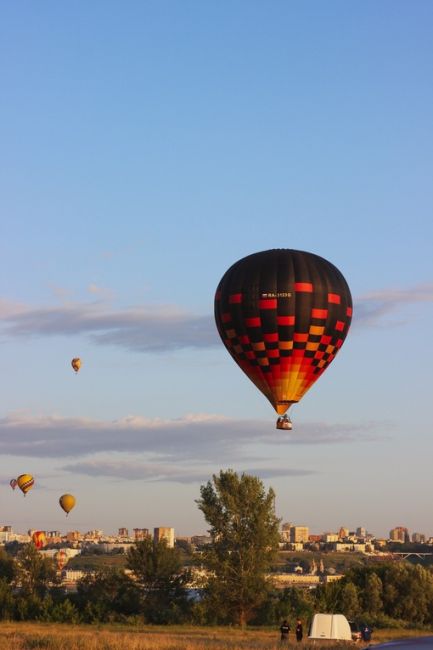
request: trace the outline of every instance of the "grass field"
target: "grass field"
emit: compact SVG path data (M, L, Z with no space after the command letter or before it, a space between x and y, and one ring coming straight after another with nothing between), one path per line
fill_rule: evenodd
M179 650L274 650L283 648L279 640L278 630L252 629L245 630L226 628L171 627L143 626L135 628L110 625L98 626L62 625L54 624L1 622L0 627L0 650ZM395 638L401 638L405 636L416 636L429 633L415 630L380 630L375 633L373 643L378 643ZM293 650L316 650L322 642L314 643L306 639L301 645L291 642L283 647ZM340 648L364 648L367 644L327 643L325 649Z

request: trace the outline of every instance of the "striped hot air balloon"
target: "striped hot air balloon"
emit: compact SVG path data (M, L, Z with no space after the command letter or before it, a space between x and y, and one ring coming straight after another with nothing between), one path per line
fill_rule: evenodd
M28 474L22 474L16 479L18 487L19 487L24 494L24 497L28 492L28 491L32 489L34 485L34 479L32 475Z

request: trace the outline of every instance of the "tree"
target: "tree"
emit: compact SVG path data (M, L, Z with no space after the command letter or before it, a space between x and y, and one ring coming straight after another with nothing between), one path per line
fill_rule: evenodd
M15 564L13 559L4 549L0 549L0 578L9 584L14 581L15 573Z
M19 552L17 556L16 567L16 582L20 589L23 596L36 596L43 597L47 592L50 585L56 582L56 571L53 563L51 559L42 557L34 545L30 543L25 545Z
M146 621L153 623L162 623L177 622L182 619L188 604L187 593L185 587L189 576L187 572L183 571L179 550L168 547L165 539L153 544L152 539L145 539L132 546L127 553L127 568L133 572L137 583L140 588L141 609Z
M219 476L213 475L213 482L210 481L200 489L201 497L197 503L210 527L209 532L213 541L204 552L204 558L210 576L207 588L207 598L219 620L235 622L244 627L267 597L270 588L270 584L266 574L270 569L278 547L279 537L279 519L275 516L274 507L275 494L272 488L266 492L262 482L256 477L246 474L239 476L232 470L220 471Z
M360 611L360 606L357 587L351 582L347 581L344 585L342 589L341 596L341 605L342 613L346 615L349 620L354 619L359 615Z
M119 619L123 617L139 613L137 588L133 581L122 571L111 568L105 568L84 576L77 584L77 592L74 599L82 615L83 620L88 623L99 622L106 622Z
M377 615L382 611L383 607L382 596L383 588L382 581L376 573L370 573L366 578L364 592L363 591L364 611L372 615Z

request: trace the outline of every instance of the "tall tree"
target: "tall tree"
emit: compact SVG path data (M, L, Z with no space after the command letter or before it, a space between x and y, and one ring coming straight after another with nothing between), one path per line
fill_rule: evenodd
M341 592L341 604L340 602L341 609L348 619L355 619L359 615L360 611L360 607L358 591L356 586L352 582L348 581L344 585Z
M382 597L383 589L382 579L375 573L370 573L366 578L364 592L363 591L364 611L372 615L377 615L382 611L383 607Z
M37 596L44 597L48 591L49 586L56 582L56 571L52 560L41 555L32 543L29 543L24 546L17 555L16 568L16 581L23 595L28 596Z
M132 571L140 588L142 611L146 620L152 623L162 623L175 622L181 619L187 607L187 593L185 587L188 580L188 574L183 570L179 550L167 547L166 541L162 540L154 544L151 539L145 539L132 546L127 553L127 568Z
M278 548L279 536L279 519L275 516L274 507L275 494L271 487L267 492L259 478L246 474L239 475L232 470L222 471L200 489L201 497L197 503L210 527L209 532L213 541L206 550L204 557L209 572L208 597L219 619L235 622L244 627L266 598L271 585L266 575L270 568Z

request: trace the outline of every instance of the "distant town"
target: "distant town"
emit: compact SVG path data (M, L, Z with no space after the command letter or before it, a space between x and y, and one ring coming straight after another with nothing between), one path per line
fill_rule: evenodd
M359 527L352 531L342 526L338 531L319 534L310 534L308 526L283 523L280 530L279 559L272 574L272 579L276 587L283 588L293 586L313 588L317 585L341 579L353 558L362 558L367 562L417 558L421 561L433 561L433 538L418 532L410 533L406 527L398 526L390 530L388 538L377 538L363 527ZM80 555L84 561L96 556L100 564L111 563L116 559L120 560L118 566L122 566L122 559L132 544L151 538L156 543L163 539L170 548L178 547L189 558L188 565L195 570L197 577L203 576L200 555L205 547L211 543L211 537L206 535L176 536L174 527L136 528L130 530L121 526L116 535L107 535L98 529L82 532L73 529L62 535L60 531L40 531L32 528L24 534L14 532L11 526L3 525L0 529L0 546L8 548L31 542L35 535L42 534L44 541L39 550L42 555L52 558L57 567L58 573L65 588L74 591L78 580L96 569L90 562L76 566Z

